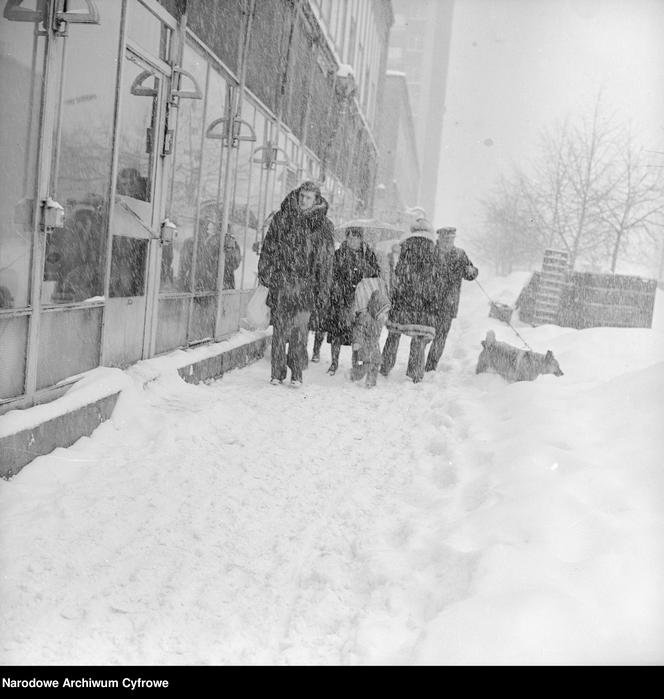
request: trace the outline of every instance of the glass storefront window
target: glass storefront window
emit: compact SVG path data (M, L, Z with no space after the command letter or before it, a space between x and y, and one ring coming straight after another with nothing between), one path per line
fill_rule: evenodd
M171 30L161 22L159 18L151 12L137 0L130 0L127 11L128 15L127 32L129 38L137 43L153 55L165 61L169 61L170 48L172 36Z
M98 366L101 332L102 306L82 306L67 311L53 310L43 312L41 316L37 368L37 390L48 387L61 380Z
M111 253L111 271L109 293L110 297L132 297L144 295L148 240L152 235L152 207L155 151L157 142L160 78L155 72L128 50L125 57L120 123L118 139L118 169L113 214L113 224L114 232Z
M233 275L233 288L242 289L254 289L257 282L258 247L260 220L264 197L263 188L267 178L267 172L260 161L264 154L256 150L266 145L266 118L249 100L244 99L241 118L253 127L256 140L241 142L237 154L236 182L234 196L233 215L231 219L231 228L234 255L230 247L226 249L225 276L230 282L231 266Z
M203 121L205 110L204 100L180 100L178 112L176 139L173 157L171 187L167 215L177 226L177 236L173 243L162 247L161 292L182 292L191 291L191 268L194 234L197 217L197 206L201 171L203 147ZM183 68L194 76L198 84L204 89L206 84L207 66L206 60L186 44L183 57ZM214 141L218 146L222 141Z
M10 398L21 395L24 389L27 338L28 330L28 316L2 318L0 315L0 352L2 371L0 371L0 399Z
M65 207L65 227L48 234L42 289L42 302L47 305L100 299L103 294L108 217L108 195L110 183L118 42L121 6L112 0L101 0L96 3L103 20L101 25L74 25L68 33L63 70L59 141L56 133L57 155L53 189L55 198Z
M143 296L145 292L145 273L148 240L119 236L114 236L112 247L111 275L109 293L110 297L130 297Z
M0 152L3 156L0 171L0 309L27 307L30 303L30 284L34 219L36 207L36 169L44 69L45 39L39 32L39 23L16 22L0 16L0 125Z
M219 257L219 242L222 211L221 200L225 162L227 150L224 146L226 127L227 109L227 83L220 74L210 67L206 97L206 122L204 126L205 132L202 145L201 177L198 210L192 206L192 223L195 223L188 238L184 242L180 259L178 278L182 288L192 291L215 291L217 287L217 280ZM195 272L195 281L192 289L192 265ZM194 244L197 248L194 265Z

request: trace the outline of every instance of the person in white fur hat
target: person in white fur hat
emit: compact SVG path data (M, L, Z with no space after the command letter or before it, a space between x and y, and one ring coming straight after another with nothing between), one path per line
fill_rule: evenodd
M413 223L410 230L401 240L401 251L395 271L396 283L392 293L392 307L389 315L388 328L388 337L383 348L381 374L386 377L395 365L401 334L408 334L411 338L407 375L416 383L424 378L425 352L427 344L434 336L438 310L440 279L438 259L435 248L437 238L432 225L427 219L420 218Z

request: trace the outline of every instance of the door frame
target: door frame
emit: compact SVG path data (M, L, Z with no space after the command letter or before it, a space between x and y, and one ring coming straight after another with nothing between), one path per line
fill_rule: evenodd
M107 366L111 361L111 349L109 345L107 319L113 242L115 227L113 202L115 198L119 156L119 138L122 127L121 118L124 99L123 89L124 69L128 52L155 71L160 79L158 112L153 157L153 195L150 225L151 234L148 239L147 258L145 264L145 307L143 322L140 360L153 356L155 343L161 258L161 222L163 218L166 192L164 188L168 180L170 161L163 153L168 102L170 98L173 75L173 65L177 62L178 42L178 24L159 5L148 0L123 0L123 5L116 80L116 94L113 137L113 157L111 171L111 195L109 207L107 249L104 294L106 299L101 338L102 349L100 365ZM150 53L128 37L128 2L140 2L172 31L169 63Z

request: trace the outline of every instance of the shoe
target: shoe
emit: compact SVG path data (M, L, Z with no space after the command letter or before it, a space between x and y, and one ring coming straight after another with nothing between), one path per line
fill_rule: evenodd
M379 373L383 376L387 378L389 376L389 372L381 368L379 371Z
M296 388L298 388L302 386L302 381L300 380L295 379L291 379L290 383L291 387Z
M283 381L277 378L271 378L270 383L270 385L279 385L283 383Z
M317 352L312 355L311 362L316 363L320 362L320 356Z
M327 371L328 374L333 375L335 374L338 368L338 364L334 361L330 366Z
M362 365L355 365L351 370L350 377L352 381L360 381L365 376L367 372L367 368Z

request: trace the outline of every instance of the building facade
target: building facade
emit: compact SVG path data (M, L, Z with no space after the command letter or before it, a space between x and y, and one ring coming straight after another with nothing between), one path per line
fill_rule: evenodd
M411 102L421 170L420 186L417 201L410 204L423 207L429 217L434 217L445 102L445 95L451 37L454 0L393 0L395 20L391 33L387 69L405 73Z
M382 83L392 14L390 0L361 0L340 4L305 0L4 0L0 29L1 133L0 214L0 413L56 398L83 372L98 366L124 367L140 359L211 340L222 340L237 331L256 282L258 251L270 216L290 190L306 178L320 182L335 224L372 211L378 153L373 126ZM338 5L349 11L339 20Z
M409 210L418 199L420 183L420 168L417 143L406 74L387 70L385 86L382 95L381 111L385 116L380 122L377 129L380 152L374 207L374 215L381 221L399 226L409 225L410 219Z

